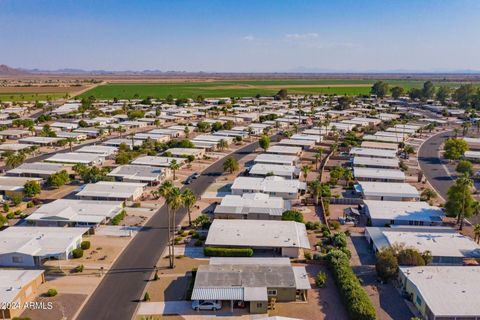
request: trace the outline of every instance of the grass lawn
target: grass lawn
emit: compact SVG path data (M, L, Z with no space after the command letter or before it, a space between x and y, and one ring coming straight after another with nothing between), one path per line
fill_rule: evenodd
M159 98L164 98L170 95L176 98L195 98L200 95L207 98L236 97L243 97L254 96L258 94L269 96L276 94L279 90L283 88L287 89L289 93L296 94L323 94L356 95L368 94L372 85L375 80L355 80L341 79L337 80L333 79L329 80L256 80L196 82L182 83L183 82L171 83L138 83L108 84L96 87L88 91L81 95L83 97L93 96L99 99L110 99L114 98L123 99L127 99L135 97L142 98L150 97ZM408 90L413 87L419 88L423 85L423 81L415 80L384 80L392 86L401 86ZM438 82L434 85L445 85L453 87L458 86L459 82Z

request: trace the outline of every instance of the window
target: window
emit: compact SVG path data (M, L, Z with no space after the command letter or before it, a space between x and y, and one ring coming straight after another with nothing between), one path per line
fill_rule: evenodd
M277 290L268 290L268 296L276 296L277 294Z
M258 308L262 308L263 306L264 305L260 302L258 302L256 306Z
M421 306L422 305L422 301L420 297L417 295L416 298L416 302L418 306Z
M12 256L12 262L15 263L23 263L23 258L19 256Z

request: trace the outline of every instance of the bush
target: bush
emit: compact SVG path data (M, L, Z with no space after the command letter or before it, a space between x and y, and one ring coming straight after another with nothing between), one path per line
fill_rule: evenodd
M351 269L347 255L343 252L339 250L331 250L327 256L328 263L340 292L343 300L351 319L362 320L376 320L376 312L367 294L361 286L360 282Z
M91 245L90 241L82 241L81 244L81 249L84 250L88 250L91 246Z
M193 240L194 239L198 239L199 237L199 233L195 231L194 231L191 236Z
M315 284L316 282L317 287L322 288L324 288L326 284L327 276L325 272L321 271L317 274L317 275L315 279Z
M6 219L1 213L0 216L0 227L8 223L7 217Z
M143 300L143 301L147 301L146 302L150 301L150 297L148 292L145 292L145 294Z
M141 203L140 202L136 202L132 204L133 209L134 208L138 208L141 207Z
M194 244L194 245L198 247L203 245L203 241L200 240L196 240Z
M79 264L76 268L75 266L75 272L79 273L83 272L84 268L84 266L82 263L80 266Z
M119 225L121 221L125 218L126 214L125 210L122 210L122 211L111 219L112 226L113 225Z
M329 220L330 228L334 230L338 230L340 227L340 223L338 221L334 220L330 221Z
M305 223L307 231L308 230L316 230L320 229L321 224L319 223L321 222L313 222L309 221Z
M287 221L294 221L298 222L303 223L303 215L301 212L294 210L288 210L282 213L282 220Z
M338 248L345 248L347 245L347 238L345 234L346 233L341 232L334 235L333 234L332 241L331 241L334 246Z
M205 256L231 257L249 257L253 256L253 250L250 248L222 248L206 247L205 246L204 251Z
M15 214L12 212L10 212L6 215L7 219L14 219L15 218Z
M54 288L50 288L49 290L48 288L47 295L49 297L53 297L57 295L58 293L59 292L55 289Z
M34 207L34 203L30 201L30 202L27 203L27 208L33 208Z
M79 258L83 257L83 249L79 248L77 248L73 250L72 253L73 258Z
M310 252L306 252L305 251L304 256L306 260L311 260L312 258L312 253Z

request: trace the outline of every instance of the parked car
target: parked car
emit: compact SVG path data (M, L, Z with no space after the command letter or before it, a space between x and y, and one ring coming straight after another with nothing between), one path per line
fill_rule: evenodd
M192 174L191 177L192 179L196 179L196 178L200 177L200 173L196 172Z
M222 302L219 300L194 300L192 303L192 308L195 310L211 310L215 311L216 310L220 310L222 307Z

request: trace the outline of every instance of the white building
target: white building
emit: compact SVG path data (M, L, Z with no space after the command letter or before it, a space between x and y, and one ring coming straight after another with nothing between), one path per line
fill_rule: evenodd
M254 163L272 164L285 165L289 165L294 166L298 163L299 159L299 157L298 156L290 155L281 155L264 153L259 155L254 159Z
M47 162L61 163L70 164L75 164L96 165L101 165L105 159L105 158L98 154L89 153L71 152L64 153L57 153L44 160Z
M147 183L152 185L161 181L165 179L169 173L168 169L150 166L140 165L123 165L117 167L107 174L107 176L114 177L117 181L130 182L136 182Z
M235 195L226 195L222 200L221 204L217 205L214 211L215 219L238 219L271 220L281 220L282 214L284 211L289 210L291 206L290 201L284 199L280 197L271 197L267 194L259 193L246 193L241 196Z
M390 182L405 182L405 173L400 170L396 169L384 169L374 168L354 167L353 172L354 176L357 181L367 181Z
M413 186L409 184L405 183L372 182L363 181L365 182L359 182L355 187L356 192L360 193L364 200L378 200L385 201L383 200L398 201L415 201L420 199L420 195L417 189Z
M257 163L252 166L249 171L249 175L256 176L264 176L273 175L281 177L288 179L297 179L300 175L300 169L295 166L289 165L270 164L262 163Z
M143 194L144 190L147 185L144 183L114 182L104 181L99 181L101 182L86 184L77 194L77 196L83 199L99 200L103 200L134 201L138 200Z
M306 183L298 180L292 180L294 179L287 180L281 177L272 176L268 176L264 178L250 177L237 177L231 187L232 193L234 195L242 195L245 193L265 193L271 196L278 196L287 199L297 199L299 194L306 190Z

